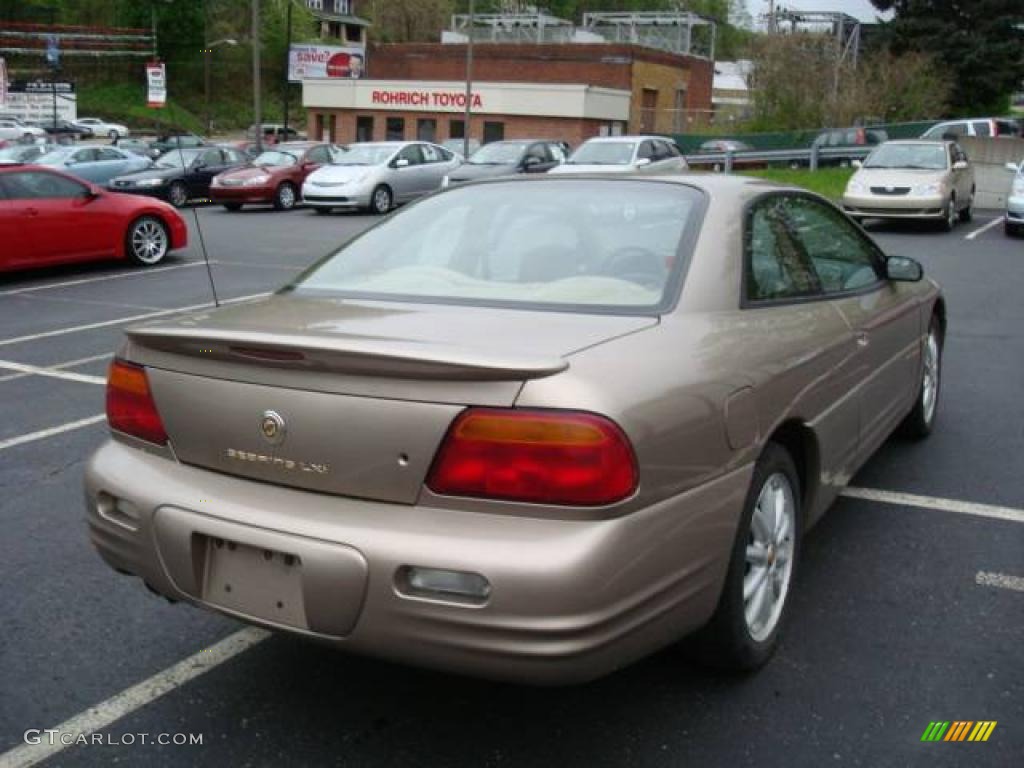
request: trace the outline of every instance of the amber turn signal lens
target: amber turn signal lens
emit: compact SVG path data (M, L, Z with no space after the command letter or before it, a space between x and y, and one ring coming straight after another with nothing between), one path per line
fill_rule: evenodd
M144 368L126 361L115 359L109 368L106 395L106 410L108 422L112 429L152 443L162 445L168 443L168 438L150 391L148 379Z
M588 412L470 408L456 419L439 451L427 481L427 487L439 494L559 505L596 506L614 503L631 495L637 487L638 472L632 447L622 430L607 418Z

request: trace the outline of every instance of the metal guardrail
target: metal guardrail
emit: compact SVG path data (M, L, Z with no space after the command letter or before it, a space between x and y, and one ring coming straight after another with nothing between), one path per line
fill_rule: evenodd
M731 172L735 165L746 162L755 163L798 163L803 167L808 167L812 170L817 170L821 159L855 160L864 158L875 148L872 146L852 147L814 147L802 149L776 150L752 150L691 154L685 155L686 162L692 167L706 166L710 165L727 173Z

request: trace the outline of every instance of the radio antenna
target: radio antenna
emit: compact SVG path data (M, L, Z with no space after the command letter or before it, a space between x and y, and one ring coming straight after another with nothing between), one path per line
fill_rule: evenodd
M220 303L218 293L216 288L211 265L202 232L198 214L198 210L194 205L192 209L194 222L211 289L212 294L215 307L219 307ZM182 152L180 130L175 135L175 142L183 170L183 174L187 175L188 170L185 164L185 159Z

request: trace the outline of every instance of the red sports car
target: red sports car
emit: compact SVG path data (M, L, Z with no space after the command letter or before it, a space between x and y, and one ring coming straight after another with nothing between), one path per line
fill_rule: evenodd
M287 210L293 208L299 200L300 192L304 180L312 172L323 165L338 160L345 150L335 145L330 144L303 142L280 143L266 150L252 160L250 165L221 173L213 179L210 189L210 196L214 202L222 203L229 211L237 211L246 203L272 204L277 210Z
M185 247L187 243L187 229L183 220L169 204L151 198L111 192L57 171L33 165L0 166L0 272L61 264L107 259L127 259L140 266L152 266L162 261L168 252Z

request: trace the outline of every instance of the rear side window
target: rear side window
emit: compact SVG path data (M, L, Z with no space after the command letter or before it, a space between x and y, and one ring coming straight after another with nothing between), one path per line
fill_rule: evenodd
M812 262L822 290L827 294L857 290L879 282L879 276L876 265L880 265L880 256L870 243L848 219L830 206L809 197L790 197L783 213L787 219L792 232Z
M976 136L990 136L991 134L990 126L988 120L976 121L973 124L974 132Z

